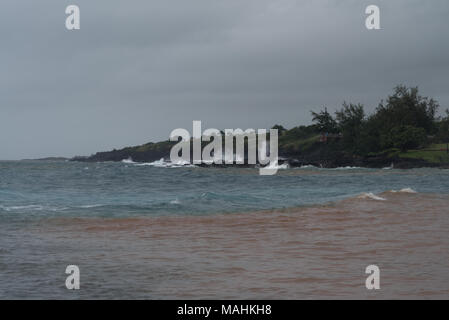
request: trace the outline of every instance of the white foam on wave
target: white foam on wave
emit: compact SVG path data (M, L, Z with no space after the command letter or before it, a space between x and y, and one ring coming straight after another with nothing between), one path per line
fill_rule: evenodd
M374 194L375 193L367 192L369 193L364 193L360 194L357 198L362 199L369 199L379 201L386 201L387 199L381 197Z
M395 193L409 193L414 194L418 192L416 191L411 188L404 188L400 190L392 190L388 192Z
M289 167L288 163L279 164L276 162L271 162L266 166L262 168L265 169L274 169L278 170L283 169L288 169Z
M91 205L82 205L78 207L80 208L84 208L82 209L86 208L84 209L93 208L104 206L100 204L93 204Z
M304 169L315 168L319 168L313 165L303 165L298 168L300 169Z
M170 168L189 167L195 167L191 163L187 161L183 161L175 162L167 161L166 162L164 158L159 159L161 160L157 160L153 162L145 163L135 163L136 166L149 166L163 168Z
M361 169L365 169L367 168L353 166L349 166L333 168L327 168L319 167L312 165L303 165L298 168L300 169L313 169L330 170L354 170Z
M0 209L7 212L22 211L46 211L57 212L64 211L69 209L69 207L63 206L52 206L36 205L32 205L12 206L8 206L0 205Z
M40 211L44 209L44 207L40 205L33 205L15 206L5 206L1 205L0 208L6 211L24 210L35 210Z
M389 167L385 167L381 169L385 170L389 170L394 169L394 164L393 161Z
M131 157L127 158L129 159L124 159L120 162L127 164L135 164L135 162L133 161Z

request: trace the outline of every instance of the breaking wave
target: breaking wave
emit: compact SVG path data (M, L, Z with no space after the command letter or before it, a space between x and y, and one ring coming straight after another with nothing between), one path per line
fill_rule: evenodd
M279 164L276 162L270 162L269 165L263 167L263 169L277 169L275 170L284 169L288 169L289 167L289 165L287 163Z
M39 211L44 210L44 207L40 205L32 205L14 206L6 206L0 205L0 209L1 209L8 212L10 211L21 210L27 211L30 210L34 210Z
M410 193L412 194L417 193L416 191L411 188L404 188L400 190L391 190L388 192L395 193Z
M124 159L120 162L127 164L135 164L135 162L133 161L131 157L127 158L129 159Z
M371 192L364 192L357 196L356 198L361 199L369 199L379 201L385 201L388 200L380 195L384 194L389 194L387 193L397 194L401 193L406 194L415 194L419 193L411 188L402 188L404 189L396 190L390 190L377 195Z
M319 168L313 165L301 165L303 166L299 167L299 169L314 169Z
M379 201L386 201L387 199L374 194L374 193L369 192L367 193L363 193L361 194L356 198L361 199L369 199Z
M148 166L162 168L170 168L189 167L195 167L194 165L187 161L183 161L175 162L167 161L163 158L162 159L147 163L138 163L132 162L136 166Z

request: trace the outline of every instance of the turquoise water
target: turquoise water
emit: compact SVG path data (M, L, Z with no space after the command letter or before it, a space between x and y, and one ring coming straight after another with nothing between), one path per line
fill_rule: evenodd
M275 176L258 176L258 169L228 168L169 167L161 161L152 164L22 161L18 162L0 162L0 299L279 299L340 298L447 298L449 278L449 170L431 169L404 170L347 168L333 169L308 168L279 170ZM381 290L375 293L367 291L364 285L366 265L378 264L382 273ZM65 289L66 267L74 263L81 269L81 290L73 291Z
M283 208L327 203L369 192L376 194L386 191L410 188L421 193L434 193L445 194L449 193L449 170L431 169L397 170L351 168L329 169L308 168L279 170L276 176L259 176L257 169L224 168L226 169L189 167L183 168L169 168L127 163L93 163L22 161L20 162L0 162L0 219L29 219L45 217L85 217L121 217L175 215L197 215L254 211L258 210Z

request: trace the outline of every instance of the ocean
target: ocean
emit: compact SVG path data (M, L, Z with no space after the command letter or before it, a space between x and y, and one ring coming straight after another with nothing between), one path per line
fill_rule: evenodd
M334 299L384 299L449 298L449 170L425 168L408 170L352 168L323 169L310 166L283 169L273 176L261 176L256 168L208 168L189 166L173 166L161 160L151 163L90 163L63 161L0 161L0 299ZM81 273L81 290L67 290L65 269L69 265L77 265ZM380 268L381 290L367 290L365 268L373 264Z

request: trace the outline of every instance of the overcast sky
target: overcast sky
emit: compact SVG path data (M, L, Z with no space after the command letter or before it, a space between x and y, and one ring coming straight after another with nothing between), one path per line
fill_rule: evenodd
M16 159L55 156L88 155L95 152L167 139L172 129L181 127L192 131L192 120L202 120L204 128L268 128L277 123L290 127L311 123L310 110L319 110L323 105L334 111L343 101L363 103L370 112L390 93L395 85L419 86L422 94L436 98L443 108L449 107L449 0L369 0L269 0L69 0L2 0L0 7L0 159ZM81 12L81 31L68 31L65 27L65 7L71 4L79 5ZM370 31L365 28L365 7L371 4L379 5L381 12L381 30Z

